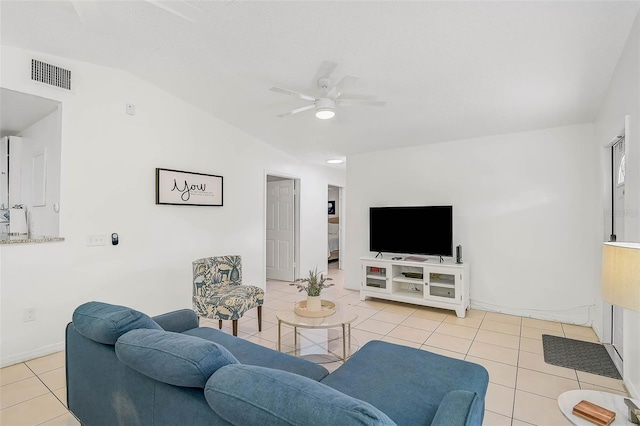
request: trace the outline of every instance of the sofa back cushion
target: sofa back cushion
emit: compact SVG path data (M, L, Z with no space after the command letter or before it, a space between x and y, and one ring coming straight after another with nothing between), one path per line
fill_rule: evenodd
M120 361L131 368L153 379L176 386L203 388L211 375L222 366L238 363L237 359L224 347L216 343L192 336L159 330L139 329L130 331L120 337L115 346L115 352Z
M379 410L367 403L349 396L311 379L288 372L262 367L238 364L222 367L211 376L205 387L205 396L211 408L220 416L232 424L253 424L314 426L335 425L347 426L358 425L394 425L395 423Z
M158 324L145 314L128 307L93 301L79 306L74 312L72 317L73 325L80 334L85 337L100 343L114 345L118 338L122 335L131 330L144 328L145 329L162 329Z

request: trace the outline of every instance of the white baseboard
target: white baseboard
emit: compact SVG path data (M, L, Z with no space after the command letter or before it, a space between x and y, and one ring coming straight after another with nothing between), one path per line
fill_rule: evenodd
M0 361L0 367L4 367L23 362L27 361L61 351L65 349L65 341L61 342L49 345L32 350L2 358Z
M523 308L500 306L482 302L471 300L470 305L472 309L501 313L529 318L551 321L555 321L570 324L591 327L593 323L591 316L591 310L594 306L588 306L566 310L535 310Z
M596 334L600 342L606 343L604 341L604 339L603 330L602 330L599 325L595 320L592 325L592 328Z
M632 399L640 399L640 393L637 388L634 387L629 380L624 380L625 387L626 387L628 392Z

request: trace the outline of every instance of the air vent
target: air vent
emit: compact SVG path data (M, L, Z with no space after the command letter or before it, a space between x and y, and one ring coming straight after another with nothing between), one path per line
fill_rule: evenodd
M71 90L71 71L63 68L40 61L32 59L31 64L31 79L43 83L67 90Z

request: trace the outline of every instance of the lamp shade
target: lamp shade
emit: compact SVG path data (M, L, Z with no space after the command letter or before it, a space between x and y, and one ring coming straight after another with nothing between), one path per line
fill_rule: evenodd
M614 305L633 310L640 311L640 243L605 243L603 249L602 290L604 299Z

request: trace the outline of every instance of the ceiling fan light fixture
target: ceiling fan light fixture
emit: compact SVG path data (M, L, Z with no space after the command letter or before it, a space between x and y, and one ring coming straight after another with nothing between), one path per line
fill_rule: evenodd
M335 103L332 99L326 98L320 98L315 101L315 114L318 119L322 119L324 120L333 118L335 115Z
M327 108L323 108L321 109L316 109L316 116L318 119L322 119L324 120L333 118L335 115L335 111L332 109Z

